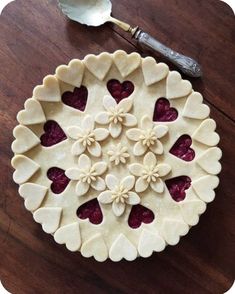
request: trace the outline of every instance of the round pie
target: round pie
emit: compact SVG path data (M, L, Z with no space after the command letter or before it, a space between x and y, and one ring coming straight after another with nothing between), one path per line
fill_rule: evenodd
M15 139L12 145L14 156L11 163L15 170L13 177L14 181L19 184L19 193L24 199L25 207L33 213L34 220L42 225L43 231L53 235L56 242L65 245L70 251L80 251L84 257L93 257L98 261L103 261L109 258L115 262L122 259L133 260L138 256L148 257L154 252L160 252L168 245L176 245L181 237L187 234L190 227L198 224L199 216L206 210L206 204L212 201L215 196L214 190L219 182L217 175L222 168L219 162L222 152L217 146L219 137L215 130L216 126L215 121L209 118L209 107L203 103L202 94L193 91L191 83L182 79L178 72L170 71L166 64L157 62L151 57L142 58L138 53L129 53L119 50L112 54L88 55L82 60L74 59L68 65L61 65L56 70L56 74L44 77L43 84L36 87L31 98L26 100L24 107L17 115L18 124L13 131Z

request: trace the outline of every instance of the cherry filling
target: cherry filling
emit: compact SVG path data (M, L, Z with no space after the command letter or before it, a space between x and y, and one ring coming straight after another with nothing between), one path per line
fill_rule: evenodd
M134 205L131 210L128 220L128 223L131 228L135 229L141 226L141 223L147 223L145 224L151 223L154 219L154 213L149 209L143 206L138 204L139 205Z
M87 102L88 92L87 88L84 86L82 86L79 88L76 87L73 92L68 91L64 93L63 92L62 99L63 103L78 110L83 111L85 110Z
M101 209L97 200L96 198L85 203L78 208L77 212L77 216L81 219L86 219L88 218L91 223L96 225L101 223L103 219L103 217Z
M53 167L49 169L47 173L47 177L52 181L51 188L52 192L56 194L59 194L63 192L67 186L69 184L70 180L65 174L65 172L64 170L57 167Z
M192 143L192 140L190 136L188 135L182 135L175 143L172 147L169 152L179 158L185 161L191 161L194 159L195 155L195 151L191 148L190 147Z
M191 180L189 177L185 176L178 176L180 177L173 178L165 181L167 187L171 196L174 201L179 202L185 199L186 193L185 191L191 186Z
M134 90L134 86L132 82L128 81L123 81L125 82L121 83L117 80L113 79L111 80L109 80L107 84L107 88L110 93L112 96L116 101L118 104L122 99L126 98L132 94Z
M168 122L176 120L178 116L178 113L176 109L172 107L170 107L170 102L165 98L160 98L156 101L155 105L153 117L153 121L166 122Z
M49 147L58 143L66 139L67 138L64 132L57 122L52 120L48 120L44 125L44 129L45 133L40 137L41 143L42 146Z

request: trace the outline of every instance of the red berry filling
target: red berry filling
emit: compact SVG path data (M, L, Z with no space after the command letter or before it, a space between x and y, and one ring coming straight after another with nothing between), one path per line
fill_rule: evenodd
M186 195L186 192L185 192L191 185L191 180L189 177L185 176L178 176L180 177L173 178L165 181L165 182L170 194L174 201L178 202L184 200Z
M85 219L89 218L89 221L93 224L99 224L102 222L103 218L102 212L98 202L96 198L85 203L78 208L77 212L77 216L81 219Z
M41 145L47 147L49 147L58 143L66 139L67 138L64 132L57 122L52 120L48 120L44 125L44 129L45 133L41 136L40 141L41 139Z
M67 186L69 184L70 180L65 174L65 172L64 170L57 167L53 167L49 169L47 173L47 177L52 181L51 188L52 192L56 194L59 194L63 192Z
M176 120L178 116L178 113L176 109L172 107L170 107L170 102L165 98L160 98L156 101L153 117L153 121L164 122L168 122Z
M141 205L134 205L131 210L128 220L128 223L131 228L135 229L141 226L141 223L147 223L145 224L151 223L154 219L154 213L149 209Z
M191 161L194 159L195 155L195 151L191 148L190 147L192 143L192 140L190 136L188 135L182 135L175 143L169 152L179 158L185 161Z
M64 93L63 92L62 99L63 103L78 110L83 111L85 110L87 102L88 92L87 88L84 86L82 86L79 88L76 87L73 92L68 91Z
M134 90L134 86L132 82L128 81L123 81L125 82L121 83L117 80L113 79L108 81L107 86L108 90L112 96L116 101L118 103L123 99L128 97L132 94Z

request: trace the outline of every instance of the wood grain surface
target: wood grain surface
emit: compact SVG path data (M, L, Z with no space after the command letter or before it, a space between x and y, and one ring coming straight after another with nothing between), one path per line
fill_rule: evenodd
M113 1L113 15L133 24L137 24L166 44L199 60L205 70L203 79L191 80L194 89L203 93L206 103L210 105L212 117L216 120L221 138L220 146L223 150L221 182L214 202L208 205L206 213L202 216L198 225L192 228L189 234L181 239L177 246L168 246L165 251L146 259L140 258L133 262L124 261L117 263L109 261L102 263L81 257L79 253L69 253L64 246L57 245L51 236L44 233L39 225L33 221L31 213L24 208L23 202L17 191L17 185L13 183L10 162L12 155L10 148L12 140L12 129L16 124L15 115L23 106L25 99L31 96L33 87L40 83L44 76L53 72L58 65L66 63L73 58L83 58L87 53L112 52L117 49L123 49L129 52L138 50L134 41L126 34L109 24L98 28L89 28L67 20L58 9L56 0L17 0L9 5L0 17L0 121L1 125L0 144L0 280L12 294L39 293L80 293L161 293L165 294L172 293L222 294L230 288L235 276L235 227L234 223L235 205L234 157L235 130L235 18L231 9L220 0L151 0L133 1L125 0ZM165 59L155 55L159 62Z

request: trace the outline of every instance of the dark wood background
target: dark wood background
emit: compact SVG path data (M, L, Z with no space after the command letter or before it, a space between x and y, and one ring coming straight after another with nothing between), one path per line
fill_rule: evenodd
M133 262L112 262L98 263L91 259L82 258L79 253L70 253L62 246L56 244L51 236L44 233L39 225L32 220L32 215L24 208L22 199L18 196L17 187L12 180L12 170L10 166L12 134L12 129L16 124L15 115L21 109L26 98L30 97L34 86L41 83L42 78L49 73L53 73L58 64L66 63L73 58L83 58L87 53L112 52L119 48L130 52L137 50L135 42L126 34L108 24L98 28L89 28L67 20L58 9L56 0L17 0L7 7L0 18L0 176L0 278L7 289L13 294L30 293L86 293L177 293L206 293L221 294L230 288L235 276L235 228L234 224L235 204L235 184L234 176L235 158L234 154L235 132L235 18L231 9L220 0L151 0L133 1L123 0L113 1L113 14L134 25L137 24L166 44L199 60L205 70L203 79L192 80L194 89L203 93L207 104L211 106L211 115L217 122L221 141L220 146L223 151L221 181L215 201L209 205L205 214L201 217L199 225L191 229L190 233L176 246L170 246L163 252L148 259L139 259ZM159 61L163 60L160 56L156 56Z

